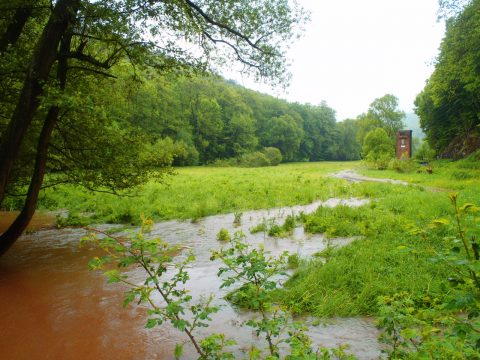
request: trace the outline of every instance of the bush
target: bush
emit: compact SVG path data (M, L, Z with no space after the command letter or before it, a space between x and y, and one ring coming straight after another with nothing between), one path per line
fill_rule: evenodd
M238 160L235 158L230 158L228 159L218 159L214 161L211 165L211 166L218 167L230 167L237 166L238 164Z
M242 155L239 159L239 165L245 167L262 167L271 165L269 160L264 153L260 152L254 152L252 153Z
M435 150L433 150L430 146L427 141L423 141L423 142L416 152L415 155L415 159L422 162L428 162L432 161L435 157Z
M417 168L417 164L416 166L415 162L410 159L399 159L395 158L389 161L388 167L390 170L394 170L400 173L409 173L415 171Z
M271 166L276 166L281 163L281 162L283 158L281 153L279 149L274 147L266 147L262 152L269 161Z
M216 238L220 241L230 241L231 239L231 238L230 234L228 230L224 228L222 228L217 234Z
M363 144L362 151L364 158L370 167L382 170L387 168L390 160L394 157L394 146L392 141L389 137L385 130L381 128L377 128L367 133Z

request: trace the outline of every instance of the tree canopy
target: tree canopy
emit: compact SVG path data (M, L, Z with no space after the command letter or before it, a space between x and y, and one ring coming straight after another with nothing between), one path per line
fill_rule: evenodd
M286 0L261 1L191 0L148 1L142 0L97 1L79 0L36 1L30 0L14 0L0 5L0 77L2 81L0 101L0 206L7 193L12 193L22 178L29 182L29 189L21 215L0 238L0 253L4 252L21 233L33 214L45 172L57 171L62 174L60 182L72 181L92 187L119 188L133 186L146 177L152 165L159 165L152 156L134 156L135 152L145 147L146 141L126 123L122 112L107 113L106 109L116 101L123 102L125 97L116 97L114 77L125 76L122 64L130 65L130 76L146 66L160 73L201 72L237 63L243 72L273 84L284 84L288 79L284 52L291 41L297 37L307 15L297 3ZM210 118L216 112L217 120L219 106L209 99L199 99L192 120L201 131L208 125L209 136L215 136L215 130L221 123ZM203 137L197 145L210 143L212 139Z
M416 112L420 116L422 128L426 134L429 143L437 152L449 157L462 157L480 147L480 104L478 100L480 96L480 0L473 0L457 15L447 21L446 35L442 42L434 71L423 90L417 97L415 102Z

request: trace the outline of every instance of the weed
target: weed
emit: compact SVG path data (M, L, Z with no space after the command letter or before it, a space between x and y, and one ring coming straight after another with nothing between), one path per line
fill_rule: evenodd
M234 226L238 227L239 226L241 225L241 220L243 213L238 211L237 211L235 212L234 213L234 218L233 222Z
M220 241L230 241L231 239L231 238L230 234L228 230L224 228L222 228L217 234L216 238Z

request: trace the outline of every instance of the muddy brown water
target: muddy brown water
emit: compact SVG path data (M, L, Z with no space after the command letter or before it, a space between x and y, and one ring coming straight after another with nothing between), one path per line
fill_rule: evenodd
M87 271L88 260L97 255L97 250L79 247L79 240L85 233L79 229L48 229L23 236L0 261L0 359L173 359L174 344L188 340L183 334L167 325L148 330L144 327L146 320L145 309L135 306L122 309L123 289L120 285L107 285L101 273ZM306 256L323 249L326 245L321 235L309 236L304 233L302 228L297 228L291 238L278 239L269 237L262 233L249 234L249 229L266 219L276 219L280 224L287 215L312 212L319 206L334 206L341 204L356 206L364 204L365 200L353 199L345 200L331 199L323 203L319 202L304 206L248 212L243 213L240 226L233 227L234 214L207 217L195 223L176 221L161 222L155 225L152 234L174 244L179 244L194 251L197 259L189 270L191 280L187 284L195 300L213 293L220 297L226 294L225 290L219 291L220 281L216 275L219 264L209 260L211 250L220 247L215 235L222 227L232 231L243 230L247 235L248 241L255 245L262 244L275 255L285 251ZM349 346L349 351L361 359L375 359L380 357L381 348L377 341L378 332L371 319L367 318L332 319L310 328L310 335L316 344L329 347L345 344ZM215 303L221 306L220 312L214 315L209 331L225 333L239 344L235 350L238 355L251 344L260 342L249 328L238 325L256 314L234 308L220 298ZM187 343L184 358L189 359L197 358ZM335 239L330 242L335 245L346 244L355 239ZM143 275L138 271L131 271L132 278L140 281Z
M52 228L55 226L56 218L53 214L49 213L44 213L38 212L34 214L34 215L26 229L26 232ZM0 233L4 232L13 222L16 218L20 212L18 211L0 211Z

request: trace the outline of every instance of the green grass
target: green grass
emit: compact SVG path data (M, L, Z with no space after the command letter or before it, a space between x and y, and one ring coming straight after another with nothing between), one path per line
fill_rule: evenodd
M426 167L419 166L417 171L406 173L401 173L391 170L370 170L360 167L356 168L364 175L374 177L396 179L406 181L411 183L435 188L458 191L463 190L469 191L478 189L480 178L480 150L467 158L458 161L446 160L438 160L431 163L432 170L432 174L426 173Z
M359 208L338 207L333 209L321 208L314 214L303 217L306 231L324 233L329 237L359 235L364 237L343 248L329 249L326 263L320 259L312 260L298 271L279 295L279 300L290 305L296 312L310 312L317 316L328 316L375 315L378 309L377 300L379 295L388 295L403 291L417 295L444 298L448 295L448 268L440 263L434 264L430 260L434 251L442 248L446 237L453 234L453 230L436 229L428 227L433 219L453 217L453 211L446 192L435 191L430 187L456 190L459 194L460 203L472 202L480 206L480 164L478 160L466 159L459 162L437 161L433 163L434 173L399 173L391 171L356 170L367 176L400 179L424 186L403 186L370 182L354 184L351 191L372 198L371 203ZM414 229L428 229L428 238L421 238Z
M334 197L346 197L351 195L348 185L344 182L329 178L327 175L341 170L358 167L360 162L324 162L322 163L301 163L283 164L277 167L245 168L192 167L176 169L177 174L166 179L164 184L151 182L123 197L102 193L91 193L72 186L58 186L55 190L47 189L41 196L39 205L40 209L51 210L66 208L76 216L83 213L90 214L89 221L93 223L138 223L141 213L157 221L171 219L195 219L214 214L236 212L253 209L259 209L310 203L316 200Z

